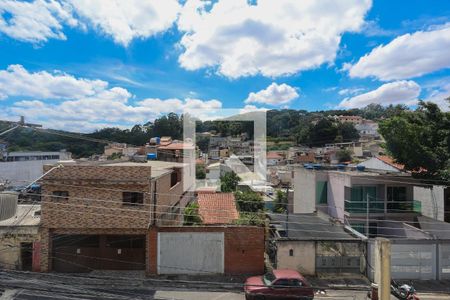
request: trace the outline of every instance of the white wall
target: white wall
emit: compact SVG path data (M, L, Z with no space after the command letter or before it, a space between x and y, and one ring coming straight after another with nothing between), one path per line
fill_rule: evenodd
M293 207L294 213L313 213L316 209L316 204L315 206L316 198L316 171L312 170L308 170L303 168L297 168L294 172L293 187L294 185L294 203Z
M316 258L315 241L279 241L277 244L277 269L294 269L298 270L301 274L306 275L315 275L315 266ZM293 252L293 256L290 256L289 253L292 248Z
M413 199L422 202L422 215L435 219L442 221L444 221L444 194L445 186L436 186L436 185L431 188L419 187L415 186L413 190Z
M327 192L328 204L328 214L333 217L343 220L344 219L345 195L345 186L351 186L351 177L345 174L336 172L334 173L330 172L328 175L328 188Z
M0 181L7 180L13 185L21 186L29 184L35 180L43 174L43 166L50 164L56 164L59 160L36 160L34 161L28 161L6 162L0 162Z

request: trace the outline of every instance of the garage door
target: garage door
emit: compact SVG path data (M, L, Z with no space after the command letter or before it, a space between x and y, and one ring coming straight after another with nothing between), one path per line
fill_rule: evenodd
M59 272L86 272L94 270L145 270L145 236L141 235L58 235L53 237L53 270Z
M224 273L224 233L212 233L184 232L180 233L170 232L158 233L158 274L199 274Z

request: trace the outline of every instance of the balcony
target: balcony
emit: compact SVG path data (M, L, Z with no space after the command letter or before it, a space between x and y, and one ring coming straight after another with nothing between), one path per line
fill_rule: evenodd
M367 209L369 210L369 213L377 214L390 213L421 213L421 202L416 200L402 201L369 201L368 208L366 201L357 201L345 200L345 211L349 213L358 213L362 214L367 213ZM385 202L386 204L386 212L385 209Z

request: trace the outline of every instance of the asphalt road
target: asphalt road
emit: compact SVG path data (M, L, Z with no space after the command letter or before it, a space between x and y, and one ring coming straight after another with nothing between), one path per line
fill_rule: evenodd
M86 299L103 299L107 300L136 299L161 300L244 300L244 296L239 287L230 288L230 285L222 284L215 285L210 283L195 282L194 286L191 281L180 281L142 278L130 276L98 276L91 274L78 274L30 273L2 270L0 274L0 300L9 299L25 300ZM328 289L325 295L317 295L314 299L357 300L367 300L366 291L342 290ZM450 295L425 293L419 294L420 300L435 300L450 299Z

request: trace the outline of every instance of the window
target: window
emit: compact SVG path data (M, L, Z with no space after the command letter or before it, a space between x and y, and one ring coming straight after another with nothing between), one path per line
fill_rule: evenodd
M53 191L52 195L52 200L68 200L69 196L69 192L67 191Z
M289 252L289 256L294 256L294 252L293 249L290 249Z
M390 201L396 201L394 202L401 201L405 201L407 200L406 191L406 187L402 187L388 186L387 189L387 200Z
M316 203L319 204L327 204L327 182L325 181L318 181L316 184Z
M177 184L177 183L181 181L181 169L176 168L171 174L171 188Z
M123 192L123 204L130 205L138 205L143 204L143 193L133 192Z

